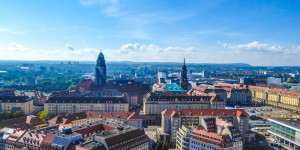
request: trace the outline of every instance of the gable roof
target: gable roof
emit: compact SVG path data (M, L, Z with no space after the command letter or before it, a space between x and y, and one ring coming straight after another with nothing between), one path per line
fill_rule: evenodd
M175 113L181 117L198 116L221 116L219 117L228 116L245 117L249 117L249 115L245 110L241 109L183 109L179 110L171 109L167 109L162 112L163 117L164 116L172 117L176 114Z

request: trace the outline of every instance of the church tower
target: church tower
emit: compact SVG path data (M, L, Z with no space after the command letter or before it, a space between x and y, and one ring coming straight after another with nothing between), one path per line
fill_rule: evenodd
M99 87L102 86L104 86L106 83L106 67L105 60L104 56L102 52L101 51L98 57L95 69L95 77L96 75L95 81L95 85Z
M185 60L184 58L184 63L182 67L180 81L180 85L183 89L187 90L188 89L188 85L187 72L185 61Z

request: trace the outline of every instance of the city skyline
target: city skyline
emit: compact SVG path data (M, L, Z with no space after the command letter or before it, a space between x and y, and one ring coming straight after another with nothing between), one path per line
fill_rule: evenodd
M34 1L30 3L23 1L2 1L0 7L0 56L0 60L61 60L94 61L101 49L109 61L161 62L181 62L185 57L189 63L245 63L262 66L289 66L300 65L298 59L300 55L299 31L297 29L300 23L298 1L258 1L154 1L98 0L81 0L77 1Z

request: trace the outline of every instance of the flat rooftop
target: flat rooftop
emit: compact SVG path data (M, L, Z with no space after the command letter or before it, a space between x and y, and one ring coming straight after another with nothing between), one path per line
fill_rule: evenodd
M268 119L272 122L275 122L281 124L285 126L287 126L291 127L300 132L300 121L296 120L281 119Z

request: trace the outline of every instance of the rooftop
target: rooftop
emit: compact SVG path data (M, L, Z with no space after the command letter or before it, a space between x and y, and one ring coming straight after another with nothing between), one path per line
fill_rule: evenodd
M91 141L87 141L79 144L75 146L76 148L74 149L79 150L106 150L105 146L101 143L93 141L94 140L89 140Z
M221 116L219 117L225 116L229 116L246 117L250 115L243 109L183 109L179 110L171 109L167 109L162 112L163 117L164 116L169 116L173 117L176 115L178 115L182 117L195 116Z
M2 103L24 103L30 101L31 99L30 100L28 96L0 96L0 101L1 99Z
M268 119L272 122L275 122L281 124L281 125L293 128L293 129L299 131L300 133L300 121L296 120L281 119L275 119L271 118L273 119Z
M205 102L214 101L225 101L222 99L217 95L202 95L198 96L180 95L169 95L157 93L150 92L152 93L148 93L149 95L147 101L183 101L188 102L186 101L200 102L207 101Z
M132 112L104 112L92 111L88 111L86 112L82 112L70 114L60 115L58 115L48 121L53 124L67 124L73 121L78 120L89 118L93 118L112 119L118 119L131 120L140 119L138 113Z
M127 105L126 99L123 97L51 97L45 102L48 103L126 103Z

